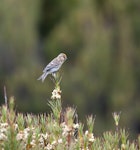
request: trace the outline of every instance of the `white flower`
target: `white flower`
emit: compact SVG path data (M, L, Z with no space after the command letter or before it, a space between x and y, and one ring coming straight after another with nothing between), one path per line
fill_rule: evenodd
M46 134L40 134L40 138L39 139L40 145L44 146L45 142L44 144L44 140L47 140L48 136L47 132Z
M52 150L53 146L50 144L48 144L45 148L45 149L50 150Z
M61 144L63 142L62 139L58 139L58 143Z
M79 124L77 123L78 124L73 124L73 128L75 129L79 128Z
M56 143L56 141L54 141L53 140L52 145L55 145Z
M46 140L48 137L48 133L44 134L43 135L43 136Z
M29 133L30 132L30 128L25 128L24 131L24 133Z
M78 139L75 138L75 142L78 142Z
M0 133L0 141L6 140L7 138L7 137L4 133Z
M94 142L95 140L95 139L92 133L88 135L89 137L89 142Z
M85 133L85 135L88 135L88 130L86 130Z
M51 98L54 99L61 99L61 90L58 88L53 90Z
M25 132L21 131L17 134L16 139L19 140L23 140L24 138L24 133Z
M16 131L18 128L18 124L14 124L14 127Z
M89 137L88 138L89 143L90 142L94 142L95 140L94 135L93 137L93 133L89 133L89 131L87 129L85 132L85 136Z
M34 147L35 145L36 147L36 141L34 140L32 140L30 144Z
M36 137L36 133L34 132L32 136L33 139L37 138Z
M8 123L1 123L0 126L1 128L5 128L8 127Z
M63 131L62 134L63 136L67 136L70 131L72 131L72 128L68 126L65 124L61 124L62 126Z
M1 128L0 131L0 133L4 133L8 130L5 128Z

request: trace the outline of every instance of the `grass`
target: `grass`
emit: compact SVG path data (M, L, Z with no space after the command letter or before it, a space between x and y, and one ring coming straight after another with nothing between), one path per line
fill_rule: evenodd
M103 133L101 137L94 137L94 126L95 118L92 116L88 116L86 119L86 125L82 124L78 119L78 116L76 112L75 108L70 107L62 108L61 97L60 81L60 77L57 75L55 79L54 78L55 87L52 93L51 99L48 103L49 107L51 108L51 112L48 114L39 114L39 115L16 113L16 110L14 108L15 104L13 96L10 98L8 103L0 107L0 150L59 150L138 150L140 147L140 135L137 140L131 141L129 139L129 134L126 130L119 127L119 122L121 114L116 112L113 113L113 117L115 122L116 130L114 131L107 131ZM84 126L88 126L86 130L84 130Z

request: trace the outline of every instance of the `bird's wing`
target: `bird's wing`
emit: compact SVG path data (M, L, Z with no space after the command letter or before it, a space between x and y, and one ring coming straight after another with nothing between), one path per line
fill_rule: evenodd
M54 59L44 68L43 72L49 71L50 69L55 68L59 68L57 67L61 64L59 64L57 59L56 58Z

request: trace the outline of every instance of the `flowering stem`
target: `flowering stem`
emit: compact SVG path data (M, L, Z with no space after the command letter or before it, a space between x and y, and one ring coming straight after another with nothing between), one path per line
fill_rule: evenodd
M55 86L55 87L52 93L51 100L51 102L50 100L48 104L51 108L55 119L59 122L62 109L61 99L61 95L60 84L62 78L58 73L54 73L56 74L53 74L54 79L53 79Z

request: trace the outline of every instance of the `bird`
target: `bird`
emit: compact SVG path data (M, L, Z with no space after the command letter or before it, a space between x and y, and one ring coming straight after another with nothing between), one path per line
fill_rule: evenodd
M62 64L66 61L67 57L66 54L62 53L61 53L56 57L44 68L43 73L38 79L38 80L42 80L43 83L45 79L49 74L52 74L54 76L57 71L61 68Z

